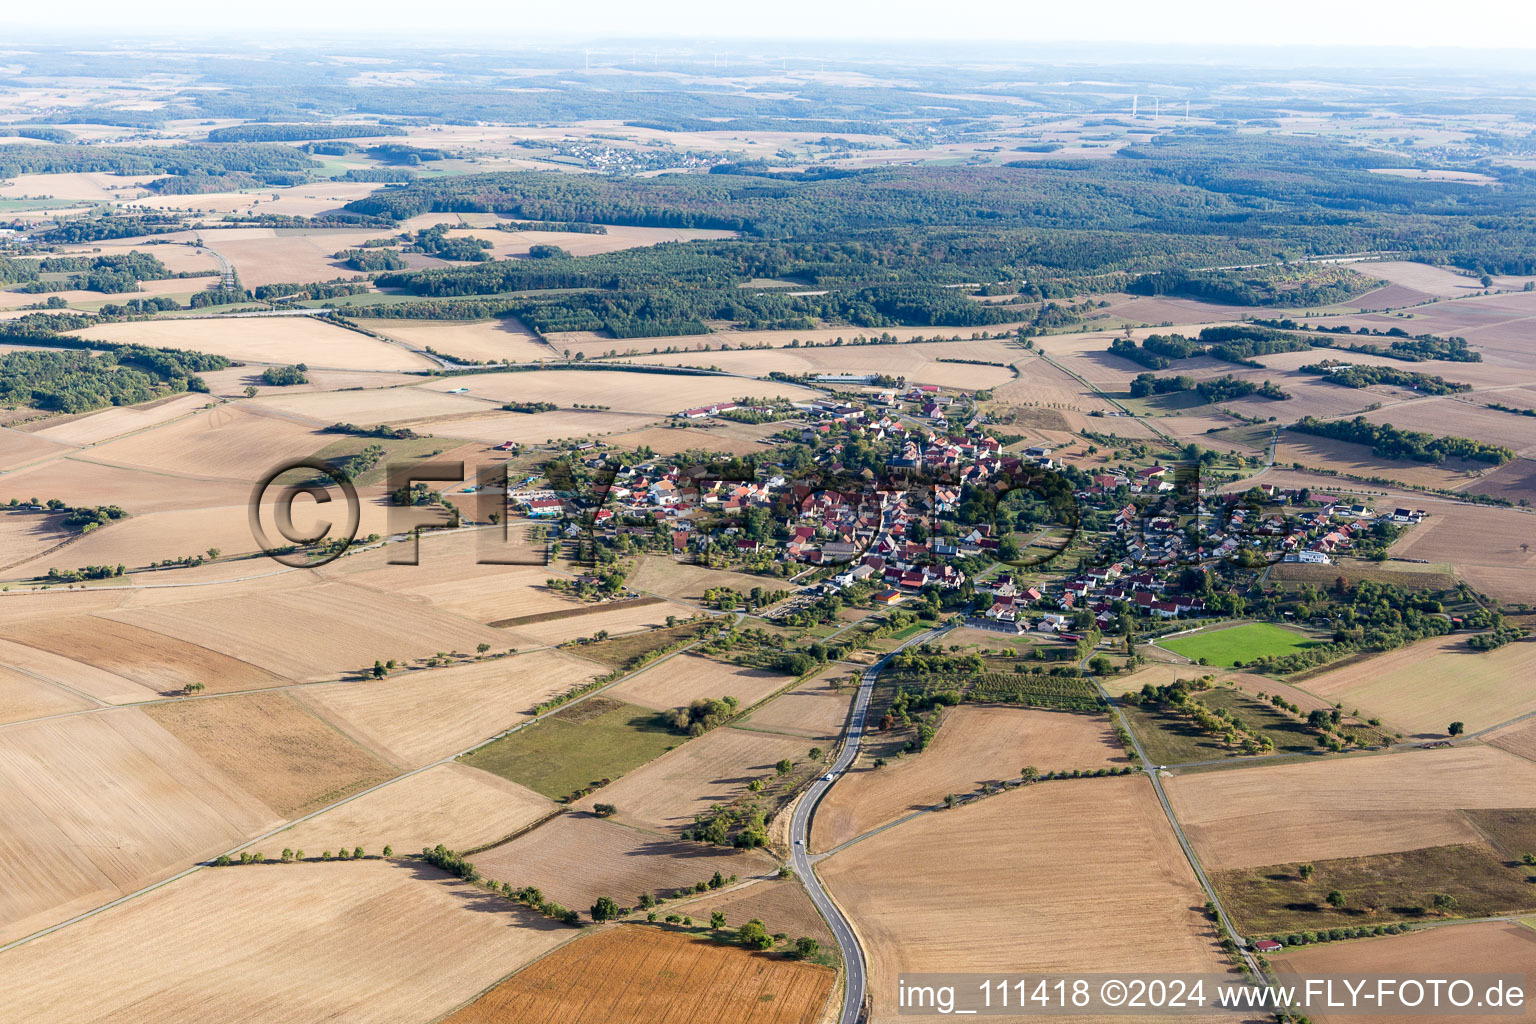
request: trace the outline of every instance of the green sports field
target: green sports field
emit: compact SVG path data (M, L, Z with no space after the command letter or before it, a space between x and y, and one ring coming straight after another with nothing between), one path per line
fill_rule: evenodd
M1251 623L1243 625L1194 634L1160 642L1159 646L1196 661L1204 658L1209 665L1233 668L1239 661L1245 664L1256 658L1271 655L1281 655L1313 646L1316 642L1296 632L1267 623Z

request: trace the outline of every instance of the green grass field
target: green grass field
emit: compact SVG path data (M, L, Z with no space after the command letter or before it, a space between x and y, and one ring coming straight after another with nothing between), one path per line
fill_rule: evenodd
M597 696L501 739L463 758L463 763L494 773L556 800L561 799L604 778L615 779L687 740L664 725L656 711Z
M1244 625L1194 634L1160 642L1159 646L1196 661L1205 660L1205 664L1230 668L1266 655L1281 655L1313 646L1317 643L1296 632L1266 623L1250 623Z

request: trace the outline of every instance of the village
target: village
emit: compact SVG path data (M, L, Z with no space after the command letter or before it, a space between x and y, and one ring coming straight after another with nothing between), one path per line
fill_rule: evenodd
M1214 488L1193 465L1088 465L1082 452L996 438L968 400L929 385L795 403L777 450L725 480L706 467L665 459L615 463L596 445L575 452L586 471L611 468L614 475L599 497L526 486L508 493L509 516L556 523L563 536L612 544L620 534L665 538L661 547L674 556L794 582L786 611L832 594L888 608L936 590L950 604L966 598L970 626L1006 633L1047 632L1073 639L1089 629L1219 614L1231 605L1189 586L1185 568L1211 569L1214 586L1236 593L1241 571L1251 581L1276 562L1327 565L1370 542L1381 552L1401 528L1422 521L1425 511L1400 507L1379 511L1367 502L1260 482L1245 490ZM771 409L743 400L687 409L675 415L689 422ZM1035 508L1009 527L1009 516L987 515L1019 493ZM810 466L795 468L785 455L797 447L814 452ZM842 375L836 383L868 383L870 377Z

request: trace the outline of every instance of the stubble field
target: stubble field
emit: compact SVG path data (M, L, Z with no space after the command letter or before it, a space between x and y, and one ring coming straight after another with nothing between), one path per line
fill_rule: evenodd
M638 1024L655 1021L708 1021L724 1024L813 1024L827 1002L836 975L831 969L753 953L696 936L636 925L616 927L565 947L525 969L448 1018L443 1024L490 1024L515 1019L522 1024Z
M1475 732L1536 710L1536 694L1529 682L1536 670L1536 643L1516 642L1489 652L1475 651L1467 646L1467 634L1456 634L1427 640L1314 677L1303 684L1311 692L1380 717L1389 725L1423 737L1443 738L1451 720L1463 721L1467 732Z
M9 982L0 1022L48 1024L87 1020L131 1020L139 1024L196 1024L207 1019L210 1005L228 1018L314 1024L341 1019L367 1024L435 1019L494 983L509 971L580 933L449 879L434 870L397 862L267 864L205 870L102 914L5 954ZM316 970L324 966L325 984L316 984Z
M306 316L228 317L216 319L165 319L97 325L77 332L89 339L200 351L250 363L295 364L353 370L425 370L437 365L430 359L407 349Z
M426 671L400 672L383 679L306 688L302 698L341 728L401 766L416 767L451 755L529 718L534 705L595 675L591 665L557 652L538 652Z
M618 820L646 827L676 831L691 826L695 815L707 811L712 804L726 804L745 794L750 781L775 779L775 763L784 758L798 763L807 759L809 744L797 737L785 737L722 726L684 743L577 803L578 807L589 808L597 800L618 806Z
M660 835L579 812L563 815L508 843L476 854L471 858L484 877L519 887L537 885L547 897L567 907L586 911L600 896L609 895L622 907L636 906L642 892L662 894L709 880L717 870L725 877L736 873L741 879L772 874L777 866L768 854L673 840Z
M0 881L0 942L13 940L171 874L281 821L281 815L249 794L140 711L127 709L10 726L0 731L0 845L12 852Z
M976 791L984 783L1017 779L1026 764L1045 772L1113 767L1128 763L1107 719L1100 716L1007 707L963 706L951 709L927 751L897 759L883 768L864 767L842 778L822 800L813 822L812 848L819 851L830 849L892 819L942 803L947 794L963 795Z
M818 871L838 901L856 922L868 954L874 1022L900 1021L893 996L898 973L947 971L1074 972L1114 970L1128 972L1220 972L1225 969L1213 929L1200 910L1204 898L1146 779L1135 777L1045 783L1010 792L956 810L924 816L858 843L819 865Z
M144 713L257 798L286 817L303 814L388 778L393 773L386 764L348 739L283 692L268 692L186 700L148 706Z
M1168 796L1203 864L1210 870L1249 868L1286 862L1365 856L1476 841L1480 838L1458 811L1465 808L1526 807L1536 803L1536 765L1498 749L1474 746L1266 766L1177 776L1164 783ZM1277 805L1275 794L1286 794Z
M444 764L398 780L300 823L274 837L270 845L305 850L308 855L317 855L326 849L353 848L360 845L373 854L388 846L405 855L440 843L453 850L467 850L497 842L549 814L555 807L548 799L498 777L457 764Z
M664 710L686 706L694 699L735 697L743 710L791 681L791 677L769 671L739 667L692 654L682 654L644 671L607 691L609 696L643 706Z
M1326 974L1453 977L1459 974L1500 973L1529 975L1536 960L1536 929L1513 922L1489 922L1421 930L1409 935L1342 943L1330 943L1286 952L1271 959L1277 972L1305 977ZM1328 1024L1416 1024L1426 1019L1424 1015L1312 1013L1313 1019ZM1491 1023L1511 1019L1507 1016L1475 1015L1457 1016L1458 1021Z

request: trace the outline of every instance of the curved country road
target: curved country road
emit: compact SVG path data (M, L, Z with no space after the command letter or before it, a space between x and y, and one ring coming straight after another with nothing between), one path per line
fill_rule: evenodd
M905 647L938 638L954 626L946 625L911 638L864 671L843 748L826 776L817 779L798 803L791 822L791 859L793 868L819 911L826 920L839 946L845 966L846 977L843 1005L838 1024L857 1024L861 1014L867 985L866 964L863 951L849 922L823 888L815 874L808 846L810 818L819 801L856 759L861 745L865 719L875 682L888 660Z

